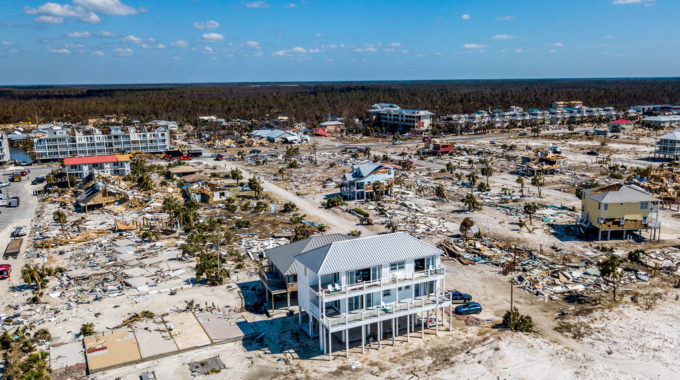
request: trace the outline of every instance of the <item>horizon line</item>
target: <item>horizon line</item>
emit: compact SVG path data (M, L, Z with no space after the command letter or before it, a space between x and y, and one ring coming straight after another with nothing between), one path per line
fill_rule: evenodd
M200 86L229 85L295 85L318 84L344 84L361 83L366 84L395 83L419 83L452 82L474 82L531 81L600 81L623 80L680 80L680 76L662 77L629 76L631 77L556 77L534 78L506 78L484 79L477 78L459 79L410 79L370 80L338 80L316 81L245 81L223 82L141 82L115 83L87 83L65 84L0 84L0 88L44 88L67 87L119 87L142 86Z

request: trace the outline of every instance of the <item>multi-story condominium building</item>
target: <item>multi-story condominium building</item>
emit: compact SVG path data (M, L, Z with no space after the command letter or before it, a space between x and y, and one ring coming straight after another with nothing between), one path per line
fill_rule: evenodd
M10 149L8 140L7 136L3 133L0 133L0 164L4 164L10 161Z
M433 113L425 110L405 109L393 104L380 103L374 105L367 111L378 124L386 128L402 131L414 130L415 131L423 131L428 130L431 126L431 118Z
M34 150L38 160L48 160L61 159L69 157L96 156L139 151L146 153L162 153L170 148L170 136L167 127L158 127L151 129L143 127L127 127L118 126L110 128L109 133L103 133L98 129L93 127L65 129L57 127L46 130L46 136L34 139Z
M652 240L660 238L661 223L659 215L659 206L661 200L654 198L652 194L635 185L612 184L593 188L584 191L582 197L582 209L581 214L577 222L585 234L594 230L597 240L601 240L606 232L606 239L610 240L613 235L625 239L633 233L639 234L643 231L648 231Z
M441 263L441 250L405 233L394 233L333 242L295 257L298 278L299 324L311 336L315 336L318 330L320 349L331 357L333 336L345 344L346 353L349 357L349 341L361 341L362 352L367 340L377 342L379 348L386 332L390 332L393 340L400 330L405 328L408 339L418 326L424 335L425 322L438 333L440 325L444 324L444 308L448 307L450 322L452 310L450 297L445 294L445 270ZM303 312L307 323L303 323Z
M344 174L341 183L341 194L344 199L349 200L356 200L369 199L373 197L376 183L384 185L381 191L387 191L389 185L394 181L394 169L377 163L364 163L364 164L352 166L352 171Z
M67 174L72 174L79 178L83 178L92 173L100 173L108 175L120 176L122 177L130 174L130 160L128 155L107 155L103 156L73 157L64 159L64 165Z

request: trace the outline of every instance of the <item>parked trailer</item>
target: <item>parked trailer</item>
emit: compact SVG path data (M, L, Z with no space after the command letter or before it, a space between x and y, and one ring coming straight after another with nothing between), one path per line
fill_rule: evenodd
M22 242L23 244L23 239L21 238L13 238L15 239L11 239L4 253L3 258L6 259L10 257L15 258L17 258L21 250Z

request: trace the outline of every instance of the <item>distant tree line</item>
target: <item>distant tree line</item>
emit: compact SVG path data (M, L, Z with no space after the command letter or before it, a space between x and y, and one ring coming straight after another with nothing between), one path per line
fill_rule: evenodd
M216 115L223 118L260 119L286 114L295 121L314 123L322 120L329 112L349 119L366 118L366 110L376 102L388 102L409 108L424 108L441 115L452 113L470 113L480 109L507 109L511 104L527 108L548 108L556 100L580 100L589 106L610 106L622 108L638 104L680 104L680 79L600 79L594 80L509 80L394 82L361 82L278 84L141 85L117 86L21 87L0 87L0 123L27 121L43 123L55 120L75 122L85 122L88 117L116 114L145 121L155 119L165 119L194 123L197 115Z

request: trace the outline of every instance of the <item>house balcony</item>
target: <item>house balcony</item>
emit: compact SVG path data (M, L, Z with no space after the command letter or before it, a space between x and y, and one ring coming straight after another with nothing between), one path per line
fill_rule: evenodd
M413 314L435 309L441 307L451 306L451 301L449 297L445 295L431 295L429 296L423 296L397 302L382 305L365 309L357 310L342 314L336 312L328 313L321 318L322 323L332 332L334 332L391 319L402 317L408 314ZM319 309L312 308L312 314Z
M362 281L348 286L335 282L322 283L320 287L316 285L310 287L311 292L316 296L323 297L326 301L330 301L356 295L373 292L383 288L411 285L443 278L445 272L444 267L439 267L413 272L411 276L407 277L395 276L391 278L382 278L370 281Z
M270 292L274 294L280 294L293 292L298 290L298 286L297 282L287 284L284 280L276 276L274 272L263 268L259 268L258 272L260 279Z

